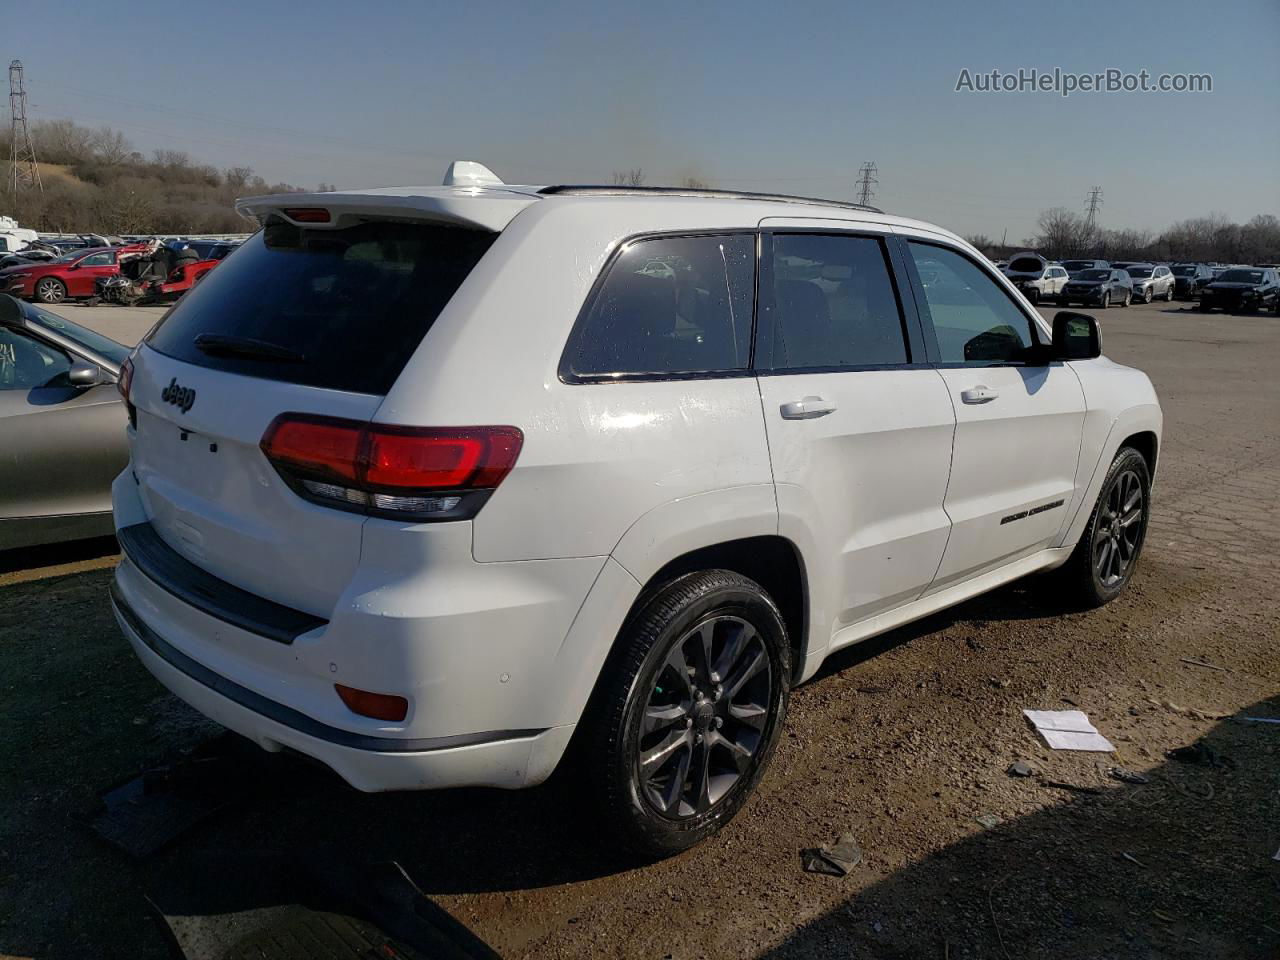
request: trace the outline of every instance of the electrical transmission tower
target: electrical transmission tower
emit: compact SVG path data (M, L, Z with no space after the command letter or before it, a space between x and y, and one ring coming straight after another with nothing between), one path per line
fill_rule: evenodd
M859 178L855 185L857 189L857 203L864 205L869 205L874 197L873 185L878 184L876 163L872 162L867 162L861 165Z
M11 149L10 153L11 171L9 185L12 193L15 197L19 190L25 188L43 189L34 147L28 127L26 111L26 95L21 61L14 59L9 66L9 75L11 118Z
M1090 189L1089 195L1086 201L1087 215L1087 224L1091 231L1096 227L1097 211L1104 204L1102 187L1095 186Z

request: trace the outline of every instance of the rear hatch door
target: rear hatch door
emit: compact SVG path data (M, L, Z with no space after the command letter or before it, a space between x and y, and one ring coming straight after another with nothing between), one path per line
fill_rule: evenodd
M264 434L277 415L298 413L368 422L434 320L497 236L491 231L451 223L350 218L341 224L312 227L267 216L265 226L181 299L135 354L131 399L137 410L132 463L148 519L162 539L198 567L253 594L327 619L358 564L364 515L308 502L293 492L259 449Z

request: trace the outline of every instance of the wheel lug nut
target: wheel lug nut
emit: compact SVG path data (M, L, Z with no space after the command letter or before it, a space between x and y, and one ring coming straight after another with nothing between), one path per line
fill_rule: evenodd
M718 730L722 728L724 722L722 717L716 717L714 721L714 727Z

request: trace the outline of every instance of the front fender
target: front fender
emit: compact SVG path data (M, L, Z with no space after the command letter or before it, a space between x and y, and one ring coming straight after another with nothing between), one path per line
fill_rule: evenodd
M1080 378L1086 397L1087 408L1077 469L1076 494L1066 515L1070 517L1058 545L1069 546L1079 542L1108 470L1122 442L1135 434L1150 432L1156 436L1158 449L1161 441L1163 418L1154 390L1145 374L1101 358L1097 360L1073 363L1072 367Z

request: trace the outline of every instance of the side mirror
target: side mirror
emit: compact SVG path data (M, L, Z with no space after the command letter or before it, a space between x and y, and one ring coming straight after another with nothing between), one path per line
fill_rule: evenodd
M103 371L97 364L85 361L74 361L67 374L67 381L71 386L84 387L97 385L104 382Z
M1090 315L1062 310L1056 314L1053 321L1053 350L1054 358L1060 360L1078 360L1095 358L1101 356L1101 338L1097 320Z

